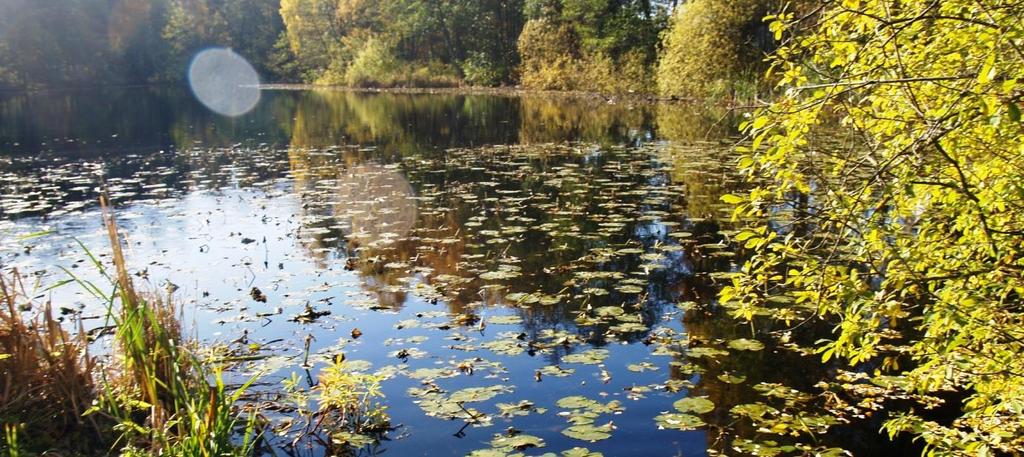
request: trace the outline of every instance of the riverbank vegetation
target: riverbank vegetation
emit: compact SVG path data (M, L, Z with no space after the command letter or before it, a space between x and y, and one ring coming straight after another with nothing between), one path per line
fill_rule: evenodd
M251 376L229 386L226 371L233 358L186 336L172 293L140 292L135 287L122 250L123 240L113 216L104 209L104 221L112 247L109 267L82 246L94 267L110 280L111 292L68 271L69 279L58 287L77 285L108 305L105 325L86 330L80 320L73 332L62 318L55 318L51 303L35 300L41 293L16 270L0 274L0 420L3 428L0 450L7 455L46 455L53 452L81 455L118 454L124 456L164 455L186 457L254 456L264 434L264 421L251 388L260 376ZM388 416L376 399L381 396L378 378L351 372L345 368L343 355L325 368L315 389L301 389L296 382L285 383L286 401L264 403L293 411L304 422L302 435L328 448L373 440L362 434L380 434L389 429ZM98 340L111 340L112 352L98 357L89 351Z
M529 89L655 94L670 97L742 96L748 99L769 90L761 81L764 58L776 43L761 19L787 5L777 0L748 0L738 3L721 0L668 1L646 0L527 0L449 1L397 0L125 0L114 2L103 0L10 0L0 26L0 89L85 86L182 80L192 55L209 46L229 47L250 61L266 81L356 87L440 87L520 85Z
M252 381L229 390L219 367L200 359L198 345L185 337L172 296L137 292L129 275L121 248L121 237L111 216L104 215L113 249L112 266L114 271L108 276L107 267L93 256L94 266L111 280L112 292L105 291L103 286L79 280L72 274L68 284L76 283L108 305L107 325L87 333L80 321L76 333L67 332L65 324L54 317L50 302L39 303L33 299L40 292L31 288L17 271L0 275L0 364L3 374L0 420L5 428L4 450L10 455L35 455L52 451L89 455L117 449L124 455L216 456L252 454L257 416L252 411L240 415L236 403ZM113 338L114 353L101 357L89 354L92 341L102 338Z

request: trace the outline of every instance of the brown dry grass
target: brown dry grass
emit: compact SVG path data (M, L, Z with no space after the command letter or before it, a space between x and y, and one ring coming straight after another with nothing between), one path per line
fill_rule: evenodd
M22 278L17 271L0 274L0 358L0 423L20 429L22 435L30 434L43 439L43 445L64 446L80 449L97 440L100 430L93 419L81 416L92 404L96 393L93 375L96 366L95 359L89 355L85 332L80 329L76 335L69 334L54 317L49 302L37 303L26 292Z

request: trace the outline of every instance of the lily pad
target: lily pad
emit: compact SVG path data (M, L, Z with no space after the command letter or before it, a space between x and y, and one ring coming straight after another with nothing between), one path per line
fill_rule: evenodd
M764 344L759 341L751 339L739 338L741 339L736 339L729 342L728 345L731 349L745 351L759 351L764 348Z
M641 372L655 370L659 368L653 364L649 362L642 362L637 364L631 364L627 365L627 369L634 372Z
M528 448L543 447L545 444L544 440L536 436L525 434L519 434L514 436L498 435L491 442L491 446L496 449L503 450L523 450Z
M521 317L513 315L507 315L503 316L493 316L487 319L487 323L498 325L513 325L520 324L524 321Z
M449 400L453 402L460 403L486 401L500 394L511 392L512 388L502 385L496 385L487 387L477 387L462 389L451 394Z
M547 410L543 408L536 408L533 402L526 400L522 400L519 402L514 404L504 403L497 403L496 405L499 410L499 414L504 417L525 416L532 412L536 412L542 414Z
M542 367L539 371L542 374L547 376L564 377L572 375L576 370L572 368L562 368L555 365Z
M589 409L601 404L594 400L581 396L568 396L570 397L565 397L557 401L556 406L567 409Z
M611 353L605 349L591 349L580 353L572 354L565 356L562 360L566 363L575 363L595 365L602 363Z
M717 379L723 382L731 384L740 384L746 381L746 376L741 375L737 375L730 373L723 373L719 375L718 374Z
M690 414L678 413L668 413L657 416L655 420L660 429L670 429L686 431L689 430L694 430L702 426L706 425L704 421L698 417Z
M612 426L608 424L601 426L597 426L590 424L581 424L572 426L562 431L562 434L571 438L579 440L593 442L607 439L611 436Z
M709 399L702 397L686 397L673 403L673 405L679 412L686 413L704 414L714 410L715 404Z
M689 350L687 353L690 357L700 357L710 359L715 359L722 356L728 355L728 352L723 350L709 347L697 347Z
M375 443L375 439L365 435L352 433L346 431L342 431L332 434L331 437L332 441L336 444L341 444L359 448Z

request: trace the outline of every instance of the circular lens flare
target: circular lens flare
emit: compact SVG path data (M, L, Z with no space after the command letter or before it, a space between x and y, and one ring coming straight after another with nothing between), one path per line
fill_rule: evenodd
M259 77L254 68L243 57L229 49L221 48L212 48L200 52L193 59L190 65L188 79L192 90L197 99L209 109L222 115L234 117L242 115L252 110L260 100Z

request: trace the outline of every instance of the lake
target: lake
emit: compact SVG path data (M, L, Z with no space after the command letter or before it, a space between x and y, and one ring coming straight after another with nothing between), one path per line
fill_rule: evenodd
M29 277L71 326L78 318L97 335L96 354L110 350L100 302L67 279L73 275L111 289L87 259L90 252L106 262L110 251L97 202L105 187L128 243L126 253L140 289L173 294L188 332L231 360L235 382L260 373L254 398L273 430L264 436L279 455L321 455L329 451L309 436L290 446L297 433L292 391L315 385L324 366L343 353L348 371L378 374L391 430L350 450L359 455L589 455L688 456L795 451L796 442L823 451L835 445L865 455L885 450L874 419L846 425L827 413L831 405L813 386L835 376L834 368L790 340L821 337L817 330L756 327L732 319L715 294L742 262L744 253L731 238L737 226L721 196L743 187L733 170L740 112L712 107L542 95L373 93L342 91L263 91L256 109L238 118L219 117L196 102L186 88L123 88L5 95L0 102L0 265ZM756 421L777 414L799 417L815 439L797 439Z

